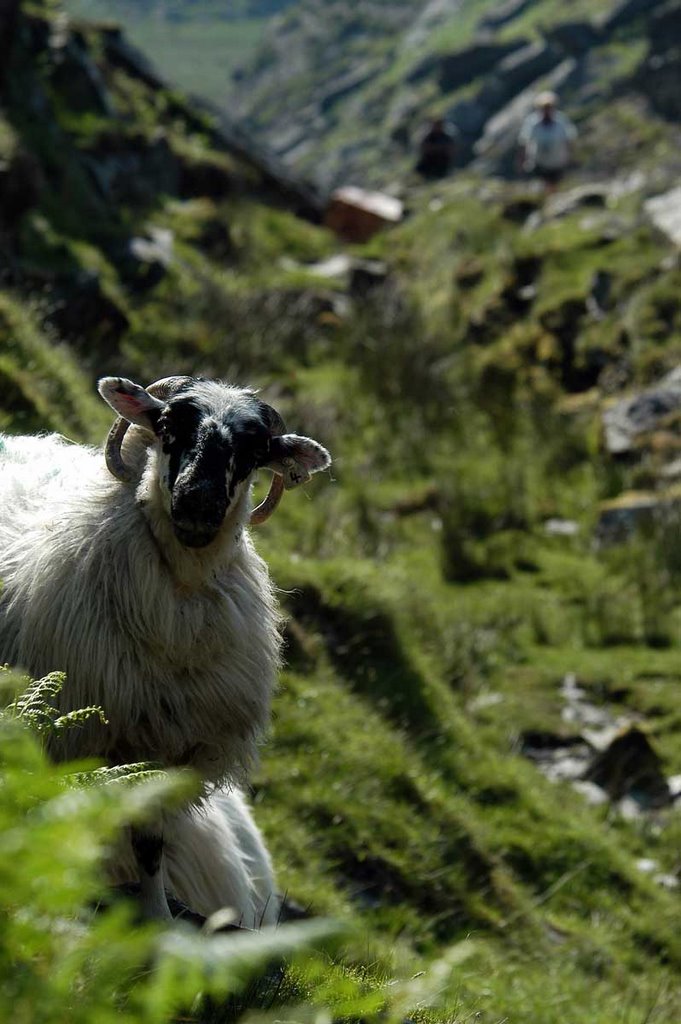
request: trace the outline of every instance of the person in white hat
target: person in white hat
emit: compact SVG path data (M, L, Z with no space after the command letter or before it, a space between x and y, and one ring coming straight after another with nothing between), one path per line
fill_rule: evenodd
M535 111L526 118L520 130L518 141L518 153L519 163L523 170L535 175L543 180L548 191L555 188L569 164L572 156L572 146L577 135L576 127L566 116L557 110L557 98L554 92L543 92L538 94L535 100Z

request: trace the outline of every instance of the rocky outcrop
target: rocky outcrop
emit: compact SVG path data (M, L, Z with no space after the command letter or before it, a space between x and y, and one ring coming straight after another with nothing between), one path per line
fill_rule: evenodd
M640 437L657 429L668 416L681 410L681 368L676 368L655 385L640 392L617 402L605 410L603 418L605 445L608 452L613 455L624 455L634 450Z
M451 53L431 55L416 66L407 77L408 82L415 83L425 78L435 76L442 92L452 91L490 71L502 60L528 44L523 38L502 43L492 42L481 42Z
M609 34L643 15L650 13L652 8L660 5L663 0L617 0L613 7L598 21L598 26L605 34Z
M681 1L672 0L659 9L653 16L650 22L648 35L649 41L649 51L634 79L639 89L647 95L656 110L664 116L672 120L681 120Z
M532 2L532 0L505 0L505 2L495 5L495 8L486 15L479 23L481 29L495 30L503 27L511 22L526 10Z
M76 33L63 36L63 44L55 49L51 77L51 83L71 110L78 113L92 113L109 117L116 116L113 104L99 69L87 50L82 35Z
M644 205L645 210L657 228L661 231L676 245L681 247L681 185L663 194L650 198Z

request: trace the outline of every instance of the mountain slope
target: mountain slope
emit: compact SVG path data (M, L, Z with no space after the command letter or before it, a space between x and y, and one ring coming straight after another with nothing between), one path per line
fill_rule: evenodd
M597 104L600 108L629 92L639 95L648 91L646 76L632 76L644 56L646 28L660 3L605 0L596 4L572 4L568 13L552 0L530 3L486 4L473 0L425 5L403 4L403 21L394 23L384 14L375 14L382 24L356 26L356 18L344 4L337 4L337 18L329 17L327 5L300 4L273 21L261 52L240 79L240 111L246 122L297 169L313 173L325 187L343 180L384 185L406 179L414 163L417 140L429 118L445 115L460 130L459 164L482 155L495 169L506 169L521 118L529 109L537 89L555 88L571 116L581 125ZM636 133L645 134L646 112L637 116ZM611 168L604 164L593 168L607 174Z
M289 499L255 541L271 565L287 614L287 666L255 791L256 816L267 835L283 890L312 913L335 914L351 926L345 952L311 988L324 1001L338 973L365 994L364 1018L376 1019L399 979L425 972L424 984L440 990L444 1005L430 1009L422 992L395 1011L418 1020L503 1019L564 1023L576 1013L596 1024L648 1019L676 1024L681 986L681 946L678 929L679 812L670 799L654 802L640 772L615 769L611 789L552 781L539 770L554 750L596 758L578 712L645 733L657 782L681 774L678 521L663 514L672 496L680 426L673 409L619 458L601 444L603 411L675 368L681 357L678 251L652 224L645 204L652 189L667 187L667 135L652 122L650 142L660 157L660 182L651 181L648 150L631 151L625 105L610 123L611 143L642 176L551 198L468 171L451 181L411 191L411 217L361 250L342 251L332 235L294 216L289 191L227 145L211 120L134 64L119 33L85 26L67 31L52 10L33 7L23 15L5 90L0 187L4 276L0 290L0 420L3 430L58 429L77 439L101 439L109 418L93 396L95 377L110 371L146 381L179 372L221 375L265 387L292 428L320 438L334 453L333 479L316 480L305 498ZM606 502L624 512L630 492L662 501L658 513L624 543L596 543ZM349 269L329 278L327 257L347 256ZM445 952L456 966L444 978L432 965ZM593 105L593 137L609 112Z

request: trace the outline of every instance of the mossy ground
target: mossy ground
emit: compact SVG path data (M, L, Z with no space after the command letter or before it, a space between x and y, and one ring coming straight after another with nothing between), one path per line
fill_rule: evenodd
M622 549L596 550L592 540L598 502L635 483L642 465L614 464L601 451L599 411L617 371L618 388L644 383L679 360L678 276L668 247L646 224L636 195L539 223L533 232L509 215L509 204L525 201L542 215L542 197L469 177L412 193L412 217L361 251L388 261L390 278L371 298L337 304L341 286L326 287L305 267L338 248L332 236L265 202L258 183L226 153L213 152L209 127L189 118L173 96L159 95L103 65L118 113L117 132L160 124L177 159L207 159L232 176L236 187L227 195L144 193L112 205L99 198L83 168L105 126L73 113L23 55L8 116L7 146L31 151L47 179L12 240L13 254L24 274L0 293L1 427L18 431L56 429L82 441L103 436L108 418L93 398L93 378L104 369L149 380L174 372L217 374L264 387L293 429L319 438L335 455L332 473L290 497L256 539L273 572L287 616L288 661L255 788L256 816L268 839L283 890L313 913L336 915L352 924L344 955L328 971L360 980L369 992L389 992L393 979L420 975L444 994L444 1008L429 1010L415 980L406 1012L416 1019L676 1023L681 995L677 892L665 890L635 866L649 855L669 874L679 873L679 810L627 821L605 806L592 808L566 784L552 785L519 751L526 730L562 731L560 681L573 672L596 702L615 702L641 714L668 776L681 773L679 561L668 533L642 537ZM128 325L112 344L63 343L49 324L44 296L36 302L33 280L75 271L97 274L103 293L123 311ZM155 283L136 286L116 256L120 241L153 227L174 232L173 258ZM586 303L598 270L613 279L607 308L595 316ZM42 125L29 122L25 101L38 84L46 96ZM575 536L550 537L544 523L554 516L575 521ZM452 946L450 968L432 966Z

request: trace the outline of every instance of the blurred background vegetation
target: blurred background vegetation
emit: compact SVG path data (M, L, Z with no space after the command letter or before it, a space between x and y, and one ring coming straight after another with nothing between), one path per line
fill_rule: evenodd
M231 1020L245 1013L300 1019L677 1023L681 1006L679 908L681 818L674 799L681 773L679 488L681 433L673 373L681 359L680 266L672 197L681 169L679 120L659 80L679 67L678 2L572 5L570 17L597 37L572 57L554 41L556 63L521 87L533 89L570 59L564 102L579 126L578 165L562 190L548 197L509 173L509 135L471 134L456 174L426 185L412 173L413 141L426 114L458 111L485 86L493 68L452 86L451 69L509 5L469 0L459 4L182 3L26 2L21 6L0 89L0 430L57 432L99 444L110 422L93 382L107 372L149 381L174 372L214 375L261 387L293 430L319 438L335 455L333 473L289 500L255 540L273 571L287 615L287 667L254 792L256 816L268 839L282 890L317 918L333 919L345 929L328 947L326 924L246 943L139 928L125 907L94 916L91 907L103 898L102 861L118 823L172 798L181 782L148 778L133 786L80 786L46 764L16 707L0 720L3 927L0 995L8 1021ZM318 187L347 178L385 186L397 180L409 216L363 246L346 246L315 221L314 192L237 145L223 118L184 98L180 86L242 116L296 170L318 169ZM494 44L544 45L567 17L557 3L537 0L490 29ZM639 744L637 757L612 764L602 736L609 728ZM151 52L169 87L110 22L115 14ZM365 79L339 94L337 61L356 66L366 57ZM274 137L291 122L309 144L296 152ZM293 965L282 984L262 964L285 955ZM625 413L631 395L652 413L632 426ZM260 971L253 999L234 996ZM656 197L670 195L672 214L659 216Z

